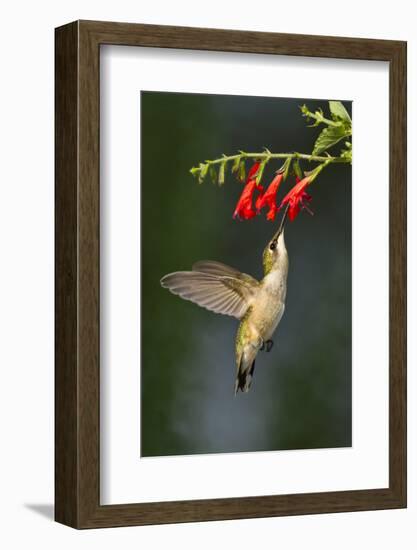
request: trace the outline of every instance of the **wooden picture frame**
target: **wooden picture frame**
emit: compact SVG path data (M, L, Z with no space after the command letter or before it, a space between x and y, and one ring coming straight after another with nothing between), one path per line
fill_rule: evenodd
M77 21L56 29L56 337L55 406L56 418L56 488L55 521L77 528L92 528L274 516L399 508L406 507L406 94L406 42L268 33L87 21ZM100 46L106 44L281 55L389 61L390 109L390 177L389 327L389 487L378 489L236 498L114 505L100 505L99 490L100 484L99 447L100 443L99 264L99 64Z

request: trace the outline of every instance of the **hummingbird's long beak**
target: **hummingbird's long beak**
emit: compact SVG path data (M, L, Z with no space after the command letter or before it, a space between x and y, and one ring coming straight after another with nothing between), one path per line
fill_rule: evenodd
M289 206L289 204L287 204L287 206L281 219L281 221L278 230L275 235L273 239L274 242L277 242L280 235L283 232L287 218Z

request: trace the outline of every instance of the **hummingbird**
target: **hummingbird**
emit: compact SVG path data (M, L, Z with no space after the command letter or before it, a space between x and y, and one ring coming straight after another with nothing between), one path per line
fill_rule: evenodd
M234 390L235 395L240 391L249 392L254 372L256 358L259 351L271 351L273 344L272 337L284 313L287 287L287 279L289 263L284 237L284 227L288 209L286 208L278 230L268 242L263 252L263 278L259 281L252 276L219 262L206 260L196 262L190 271L179 271L165 275L160 281L161 286L184 299L192 302L213 312L234 317L240 321L235 342L236 375Z

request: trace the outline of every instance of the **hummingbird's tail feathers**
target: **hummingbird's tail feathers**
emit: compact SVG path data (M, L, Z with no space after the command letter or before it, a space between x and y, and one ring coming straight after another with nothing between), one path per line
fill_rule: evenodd
M191 301L211 311L218 313L232 316L240 319L244 316L250 305L254 295L254 288L245 281L229 276L222 276L196 271L181 271L165 275L160 282L161 286L168 289L174 294L178 295L184 299Z
M243 370L241 369L242 361L241 362L238 369L235 384L235 396L239 390L245 393L249 391L252 381L255 365L255 359L249 368Z

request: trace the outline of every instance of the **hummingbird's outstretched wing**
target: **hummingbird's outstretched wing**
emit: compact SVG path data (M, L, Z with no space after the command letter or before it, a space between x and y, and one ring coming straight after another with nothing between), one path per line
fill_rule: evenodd
M254 278L217 262L210 262L199 262L193 266L193 271L184 271L168 274L161 279L161 285L182 298L193 302L213 312L232 316L241 319L253 301L258 283Z
M250 285L253 285L255 289L259 283L255 278L250 275L243 273L236 269L227 265L217 261L205 260L194 263L192 267L193 271L197 271L206 273L214 275L225 276L229 276L244 281Z

